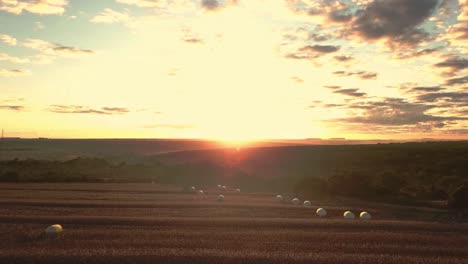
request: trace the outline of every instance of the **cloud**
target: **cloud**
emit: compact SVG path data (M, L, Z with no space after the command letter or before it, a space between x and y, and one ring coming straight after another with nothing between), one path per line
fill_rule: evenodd
M328 108L337 108L345 106L344 104L324 104L323 107Z
M330 53L338 51L340 48L339 46L325 45L307 45L309 46L305 46L299 49L299 51L304 52L313 52L326 53Z
M25 108L22 104L24 100L23 98L15 98L13 99L8 99L0 100L0 110L4 110L17 111L17 112L26 110L26 106Z
M292 76L294 77L290 77L290 80L296 83L303 83L304 81L303 79L297 76Z
M15 46L17 44L17 40L13 37L5 34L0 34L0 42L2 42L6 44L11 46Z
M220 6L219 2L216 0L202 0L201 2L201 6L206 9L209 10L215 10L219 8Z
M205 9L205 10L212 11L221 10L219 9L224 8L230 5L236 5L238 2L238 0L201 0L201 7Z
M323 86L326 88L333 89L339 89L342 87L340 86L332 85Z
M339 46L325 45L308 45L300 48L297 52L286 54L286 58L295 59L310 59L317 58L325 54L332 53L337 51L341 48Z
M334 57L335 60L344 62L349 61L355 59L352 56L340 55Z
M347 95L347 96L358 97L363 97L367 95L366 93L361 92L360 93L358 89L341 89L333 91L333 93Z
M107 24L122 23L127 23L132 20L128 13L119 12L109 8L105 8L102 12L98 14L91 19L90 20L91 23L96 23L94 24L101 23Z
M443 47L437 47L435 48L428 48L417 51L414 50L410 48L411 49L403 49L398 51L398 58L401 59L415 58L424 56L429 55L442 50Z
M468 92L441 92L437 93L431 93L423 94L418 96L417 99L423 102L430 102L445 101L449 101L455 103L461 103L465 106L468 106Z
M463 48L466 53L466 42L468 39L468 1L464 0L459 1L459 12L456 23L450 27L447 33L447 37L449 41L451 46L459 46ZM450 1L445 1L448 2Z
M84 54L93 54L94 52L94 51L87 49L80 49L75 47L65 46L56 46L52 48L52 49L54 53L64 55L73 54L77 55Z
M114 107L104 107L97 109L95 109L83 106L75 105L51 105L48 111L55 113L68 114L95 114L106 115L125 114L129 112L130 111L126 108Z
M397 43L411 45L419 43L428 38L428 33L419 27L422 23L432 15L440 0L375 0L368 5L362 12L358 12L358 17L352 22L352 31L357 33L362 38L368 40L375 40L385 38L389 40L388 44L391 46L398 45Z
M0 77L10 77L23 76L30 75L30 73L28 70L18 69L0 69Z
M357 76L362 79L367 80L372 79L376 79L378 75L378 74L374 72L360 71L354 72L340 71L336 71L332 73L340 76Z
M47 64L52 62L54 58L46 55L40 54L32 56L24 57L20 57L12 56L8 54L4 53L0 53L0 61L4 61L12 63L21 64L31 63L34 64Z
M25 107L20 105L0 105L0 110L5 110L20 111L24 111L25 109Z
M427 111L436 107L435 105L429 105L421 103L413 103L400 98L382 98L382 101L359 102L348 105L348 109L353 110L352 117L343 118L336 121L363 124L368 124L388 126L398 126L423 124L429 122L460 121L468 120L466 117L454 116L437 116L429 114L426 114Z
M468 83L468 76L462 76L464 77L454 78L453 78L446 80L445 84L448 85L454 86L457 85L464 85Z
M462 70L468 67L468 58L454 57L453 58L449 58L444 61L438 63L434 65L435 67L442 68L448 68L449 70L449 74L453 74L460 70Z
M438 86L435 86L431 87L414 87L410 90L413 92L419 93L422 92L437 92L445 89L445 88Z
M60 15L64 13L66 8L68 4L68 0L26 0L28 1L22 0L0 0L0 11L4 11L10 13L16 14L20 14L23 12L27 12L35 14L46 15Z
M79 55L92 54L95 52L94 51L87 49L82 49L74 47L61 45L61 44L52 43L44 40L38 39L27 39L26 41L22 43L23 46L29 48L40 51L41 52L49 54L60 55Z
M15 56L11 56L7 54L3 53L0 53L0 61L4 61L8 62L21 64L22 63L26 63L30 62L29 59L16 57Z

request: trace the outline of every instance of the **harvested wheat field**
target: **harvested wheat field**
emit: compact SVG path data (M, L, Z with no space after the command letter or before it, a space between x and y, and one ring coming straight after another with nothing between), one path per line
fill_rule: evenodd
M225 202L217 202L216 198L219 193L213 190L202 197L189 193L182 193L175 187L145 184L1 184L0 189L0 263L212 263L433 263L468 263L468 224L450 222L441 210L426 208L407 208L400 206L355 203L344 206L344 202L316 201L329 212L328 217L320 218L315 214L315 204L310 208L274 201L275 194L259 193L224 193ZM364 208L374 216L370 221L342 219L342 214L346 208L357 213ZM44 234L45 227L53 224L62 224L64 232L52 237Z

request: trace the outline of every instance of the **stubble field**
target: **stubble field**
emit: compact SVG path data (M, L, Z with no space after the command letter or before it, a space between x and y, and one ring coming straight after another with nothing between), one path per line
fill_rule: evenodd
M190 193L182 193L179 188L152 184L29 184L0 184L0 263L222 263L420 263L468 263L468 224L450 220L450 214L441 208L399 206L338 199L313 201L311 208L276 202L272 193L242 193L224 192L225 202L216 202L217 190L208 190L204 198ZM363 210L370 212L374 218L370 221L342 219L342 214L346 209L358 214ZM49 224L62 224L65 232L56 237L46 237L43 231ZM314 214L317 207L324 207L329 213L326 218L320 218Z

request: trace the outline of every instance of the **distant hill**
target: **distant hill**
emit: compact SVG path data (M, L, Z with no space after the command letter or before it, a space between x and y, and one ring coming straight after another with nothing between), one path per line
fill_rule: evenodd
M147 156L158 154L194 150L216 149L230 147L236 147L236 145L210 140L182 139L50 139L44 138L32 139L10 138L4 138L0 140L0 160L21 159L64 160L69 160L78 157L92 157L103 158L114 161L139 162ZM289 146L318 145L344 145L367 144L388 143L397 141L381 140L355 140L310 138L312 139L300 139L290 140L284 139L278 140L272 139L246 143L239 143L238 147L243 148L247 146L251 148L258 147Z

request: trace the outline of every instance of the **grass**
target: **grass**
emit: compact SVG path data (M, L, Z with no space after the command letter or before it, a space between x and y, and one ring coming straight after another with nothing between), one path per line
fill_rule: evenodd
M192 194L181 193L175 188L169 186L132 184L0 184L0 263L171 263L354 263L386 264L391 263L468 263L468 223L451 222L444 210L424 207L410 208L372 203L336 202L330 200L312 201L313 205L324 206L330 214L325 220L315 216L314 209L273 202L274 194L226 194L226 203L215 202L217 192L208 190L210 194L203 200L196 199ZM373 221L344 221L340 215L346 209L352 209L357 213L361 210L369 211L373 216ZM61 223L66 232L54 238L44 236L43 231L49 224Z

